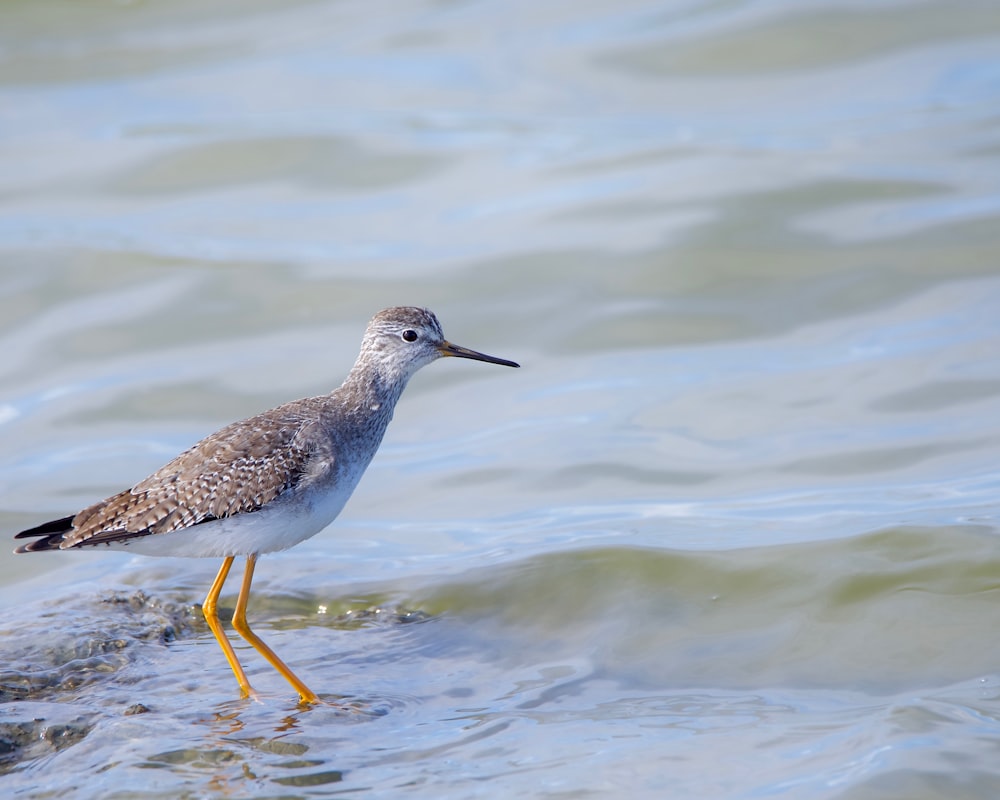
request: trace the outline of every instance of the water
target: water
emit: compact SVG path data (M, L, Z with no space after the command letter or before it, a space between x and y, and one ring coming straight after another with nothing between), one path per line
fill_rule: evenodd
M339 520L300 548L261 559L249 614L257 630L331 706L301 710L288 686L252 651L238 649L262 701L244 701L198 610L218 564L100 553L0 556L0 790L15 797L646 797L993 798L1000 792L997 509L1000 430L1000 13L991 2L605 3L401 3L365 9L335 3L26 3L0 10L0 529L10 534L126 487L217 426L292 398L327 391L347 373L369 315L397 302L430 305L453 341L523 363L518 372L447 361L421 371L405 394L381 451Z

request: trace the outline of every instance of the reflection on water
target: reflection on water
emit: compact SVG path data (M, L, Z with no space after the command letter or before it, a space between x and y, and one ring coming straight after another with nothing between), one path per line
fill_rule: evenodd
M287 618L266 620L311 678L359 694L327 695L319 706L304 707L266 666L244 656L255 684L265 687L262 701L229 699L236 689L207 632L181 625L177 642L165 641L140 628L120 634L125 661L108 661L89 681L64 681L7 705L5 766L12 786L27 786L31 763L45 753L54 766L94 758L126 784L137 770L166 769L161 790L180 792L208 780L222 787L362 785L378 780L432 782L443 760L468 764L452 781L457 790L477 772L503 774L513 753L540 748L549 764L594 740L627 740L597 758L614 775L614 752L629 769L656 747L658 764L675 762L681 786L697 789L696 771L708 763L688 746L690 734L718 734L725 741L769 748L733 772L765 776L758 786L835 784L853 773L836 741L855 735L896 769L986 755L1000 729L1000 683L992 672L1000 652L986 632L999 625L994 537L987 529L956 528L892 529L852 539L701 553L616 547L565 551L477 570L453 580L421 579L394 586L406 605L425 609L420 624L400 624L408 615L365 613L344 616L331 628L315 596L301 595L285 603ZM118 595L69 615L81 631L101 623L118 632L120 619L146 615L152 630L162 630L158 603L144 597ZM76 663L54 650L29 656L72 677ZM31 638L27 625L4 631L8 648ZM972 717L976 725L946 743L939 738ZM814 755L790 767L786 758L795 749ZM657 770L646 765L643 780L657 782ZM28 615L36 622L47 614L44 606Z
M402 2L360 15L351 5L307 2L74 4L53 0L0 9L0 428L0 528L11 533L121 490L221 424L340 383L371 313L400 302L430 305L456 340L523 362L514 379L432 366L413 381L379 454L341 519L316 539L261 563L249 617L330 704L305 710L255 653L242 653L262 701L238 701L230 672L196 610L218 565L96 554L0 555L0 788L23 797L328 796L345 792L427 796L996 797L1000 789L995 595L1000 391L997 57L1000 17L988 2L744 4L591 0L569 4Z

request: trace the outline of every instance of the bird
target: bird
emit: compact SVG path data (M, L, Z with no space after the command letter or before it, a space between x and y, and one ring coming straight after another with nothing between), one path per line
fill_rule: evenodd
M237 555L245 557L245 567L231 626L289 682L305 706L323 702L251 628L245 615L258 556L289 548L320 532L338 516L377 451L397 403L410 378L422 367L442 357L457 357L517 368L520 364L447 342L437 317L428 309L409 306L382 309L368 323L357 360L341 385L328 394L295 400L226 426L203 439L130 488L72 514L22 531L13 538L32 540L16 548L15 553L107 547L146 555L222 558L222 564L201 607L203 615L237 679L242 699L257 696L219 620L218 599Z

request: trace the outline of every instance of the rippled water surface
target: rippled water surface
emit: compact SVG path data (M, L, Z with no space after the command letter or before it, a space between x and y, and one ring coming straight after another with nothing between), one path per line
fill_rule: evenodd
M9 544L0 551L0 795L25 798L422 797L995 798L1000 792L1000 521L1000 10L994 2L407 2L370 6L322 2L42 2L0 8L0 526ZM309 709L255 652L237 645L260 698L244 700L198 609L219 564L96 552L12 556L12 534L130 486L215 427L289 399L330 390L350 368L366 321L380 307L403 303L433 307L452 341L522 362L519 372L453 359L424 369L409 386L381 450L340 519L311 541L260 561L249 612L257 630L327 702ZM221 602L231 611L239 584L234 577Z

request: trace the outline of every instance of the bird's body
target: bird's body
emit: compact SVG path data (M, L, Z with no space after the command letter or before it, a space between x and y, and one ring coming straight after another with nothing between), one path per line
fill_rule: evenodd
M246 695L252 691L215 614L217 598L235 555L247 555L247 571L233 624L297 689L304 702L316 702L316 696L250 631L245 620L245 603L258 554L286 549L318 533L339 514L378 449L397 402L410 377L423 365L443 356L455 356L514 366L519 365L447 343L435 316L425 309L402 307L380 311L368 325L357 362L342 385L330 394L293 401L223 428L204 439L131 488L66 517L21 532L15 537L33 539L17 549L18 553L103 546L150 555L224 558L224 564L202 608Z
M351 396L342 387L329 395L297 400L227 426L200 441L135 486L68 517L46 524L61 529L22 547L22 552L103 545L148 555L200 557L257 554L286 549L319 532L335 518L349 498L378 447L390 419L391 405L369 415L359 424L355 418L366 416L350 405Z

